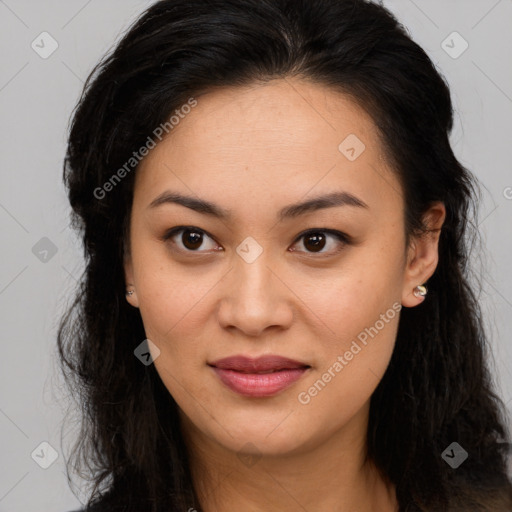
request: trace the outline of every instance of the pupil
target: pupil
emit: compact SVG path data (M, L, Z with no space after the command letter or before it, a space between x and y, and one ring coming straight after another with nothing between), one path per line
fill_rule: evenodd
M316 250L321 250L325 245L325 237L321 234L311 234L306 237L306 240L305 245L309 250L308 245L308 241L314 240L313 241L312 245L313 247L313 252Z
M182 239L184 246L190 249L196 249L201 246L202 240L202 234L195 232L191 230L184 230L183 234Z

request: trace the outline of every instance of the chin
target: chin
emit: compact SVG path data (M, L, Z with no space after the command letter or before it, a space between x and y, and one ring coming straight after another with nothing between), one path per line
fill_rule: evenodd
M261 456L284 456L299 452L312 442L310 434L314 434L303 421L299 424L292 420L293 413L286 417L288 413L276 415L267 415L266 417L250 418L246 415L245 419L237 418L231 418L227 415L221 416L227 419L226 424L230 424L229 433L221 427L215 429L214 436L217 442L233 452L251 454Z

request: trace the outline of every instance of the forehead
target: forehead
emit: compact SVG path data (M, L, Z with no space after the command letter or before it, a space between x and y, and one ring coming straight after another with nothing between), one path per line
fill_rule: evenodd
M253 84L242 87L223 87L207 92L197 98L197 106L180 120L171 133L175 145L189 147L199 140L206 142L218 142L199 149L217 151L225 147L231 151L240 150L245 152L259 149L263 143L266 148L283 151L287 148L299 151L307 148L312 156L321 152L337 150L342 137L352 133L356 134L370 146L379 143L376 128L370 116L349 96L326 86L297 79L288 78L275 80L262 84ZM228 148L227 143L237 144Z
M399 193L399 187L392 172L386 167L377 130L370 116L349 97L328 87L296 79L278 79L265 84L253 84L248 86L219 88L197 97L197 105L181 118L166 138L156 146L142 162L137 172L136 188L149 200L168 187L176 190L177 185L183 192L196 194L203 198L214 197L219 204L219 195L228 198L236 189L246 197L282 197L284 205L310 192L315 195L339 187L361 196L383 196L383 185L390 189L389 194Z

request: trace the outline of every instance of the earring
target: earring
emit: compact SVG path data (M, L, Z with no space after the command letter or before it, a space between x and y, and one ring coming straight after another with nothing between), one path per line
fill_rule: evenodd
M126 291L126 295L129 296L133 295L134 291L135 290L128 290L130 291Z
M426 296L427 292L427 290L426 286L421 285L417 285L419 286L416 286L413 292L416 297L422 297Z

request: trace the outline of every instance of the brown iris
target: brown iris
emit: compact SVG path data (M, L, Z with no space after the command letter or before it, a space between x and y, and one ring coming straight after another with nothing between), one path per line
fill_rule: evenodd
M320 233L312 233L304 236L304 246L312 252L318 251L322 249L325 245L325 235Z
M203 234L195 230L189 229L183 229L182 239L183 245L188 249L192 250L197 249L201 246L203 240Z

